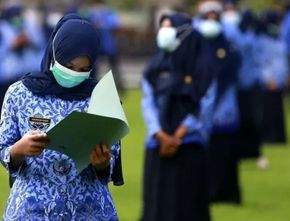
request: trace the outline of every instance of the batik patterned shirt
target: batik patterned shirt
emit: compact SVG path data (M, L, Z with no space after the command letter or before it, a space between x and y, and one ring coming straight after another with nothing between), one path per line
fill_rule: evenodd
M82 101L73 101L63 100L53 96L35 96L19 81L10 86L6 94L3 107L2 108L0 130L0 158L1 162L7 169L12 176L16 177L16 181L13 185L2 220L69 220L86 221L90 220L103 221L114 221L118 219L112 198L108 188L108 179L99 178L95 169L90 165L78 174L73 160L67 156L58 152L48 149L44 149L43 153L37 157L26 157L17 171L13 170L9 165L10 159L10 152L12 145L16 142L26 133L31 130L38 130L46 132L61 120L73 111L84 111L88 106L89 98ZM112 146L111 173L116 158L118 157L120 146L117 144Z

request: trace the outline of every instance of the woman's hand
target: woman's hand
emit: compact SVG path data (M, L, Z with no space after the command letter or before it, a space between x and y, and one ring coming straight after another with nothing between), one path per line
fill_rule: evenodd
M27 132L19 141L18 141L14 144L11 150L11 157L12 161L11 163L13 167L16 167L20 165L24 158L25 157L34 157L38 156L43 152L44 148L48 145L49 141L47 134L44 133L40 131L36 131L35 130Z
M174 136L180 139L182 139L188 132L187 128L184 126L182 125L178 127L175 131Z
M267 84L267 89L271 91L276 91L278 89L278 85L276 81L274 80L270 80Z
M160 130L156 135L156 137L160 144L159 154L163 157L170 157L174 155L178 150L179 145L181 144L181 140L178 138L174 136L168 134L162 130Z
M98 170L103 170L107 168L110 164L111 152L111 150L107 145L103 144L98 144L92 151L90 155L90 161L93 166Z

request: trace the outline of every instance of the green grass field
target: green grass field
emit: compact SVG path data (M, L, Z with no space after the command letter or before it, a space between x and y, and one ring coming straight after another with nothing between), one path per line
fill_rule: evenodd
M267 170L262 171L255 168L255 161L243 161L240 167L241 173L241 183L243 194L243 204L240 206L222 205L212 205L212 221L290 221L290 147L278 146L265 146L263 150L264 154L270 159L271 167ZM141 93L137 90L130 90L122 99L131 129L130 134L124 139L122 152L123 168L125 181L125 185L120 187L110 186L121 221L137 221L140 213L141 202L143 155L143 142L145 134L145 129L141 115L140 104L140 99ZM2 166L0 169L0 216L2 216L5 205L9 192L7 175ZM287 114L290 115L290 103L287 97L285 106ZM287 119L287 125L290 125L289 116Z

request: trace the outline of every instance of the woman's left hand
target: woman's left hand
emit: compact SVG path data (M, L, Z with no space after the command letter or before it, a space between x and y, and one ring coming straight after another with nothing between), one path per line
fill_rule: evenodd
M97 145L96 145L95 149L93 149L90 155L90 161L93 166L98 170L103 170L107 168L110 164L111 152L111 150L107 145L103 144L99 144Z

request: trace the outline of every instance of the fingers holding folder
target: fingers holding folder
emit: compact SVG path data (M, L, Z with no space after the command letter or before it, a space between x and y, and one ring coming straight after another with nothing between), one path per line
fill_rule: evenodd
M100 144L96 145L95 149L92 150L90 154L90 161L93 166L98 170L102 170L108 167L110 163L111 154L111 150L108 146L108 145L103 144Z

